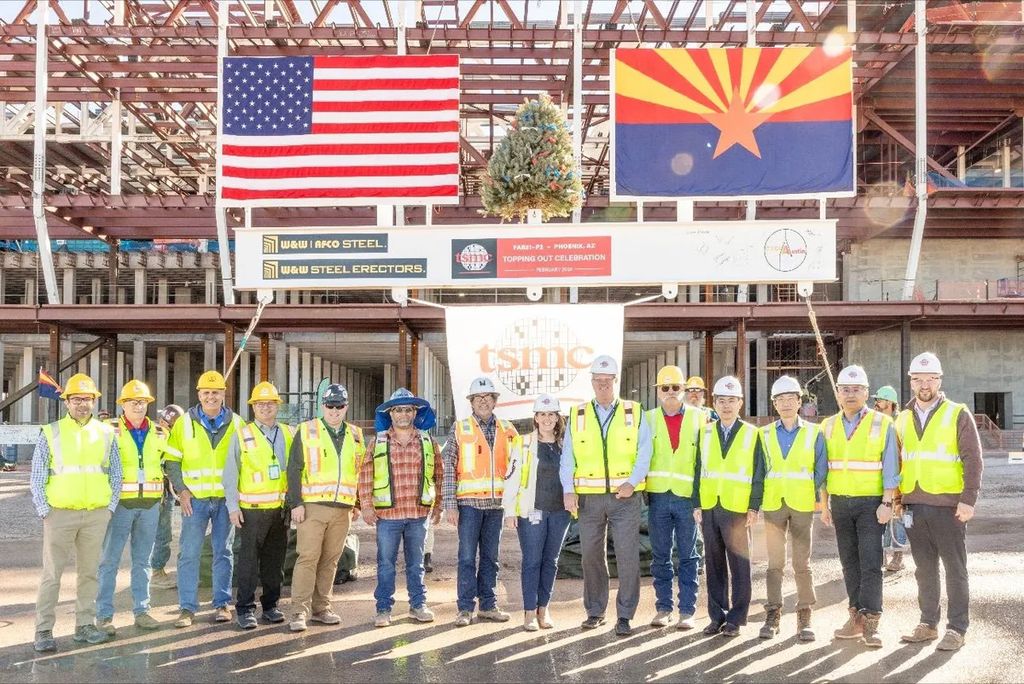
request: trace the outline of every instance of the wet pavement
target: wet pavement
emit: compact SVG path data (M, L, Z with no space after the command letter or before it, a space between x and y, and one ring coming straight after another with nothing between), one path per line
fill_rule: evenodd
M406 617L407 604L400 599L390 628L373 628L374 548L373 531L360 522L355 526L362 540L360 580L335 588L335 610L343 617L341 626L327 627L312 623L308 631L295 637L282 626L261 624L255 631L242 633L233 623L213 624L208 589L200 595L207 601L194 627L175 631L176 591L153 590L154 616L166 625L152 633L132 627L126 558L122 565L116 598L118 634L112 642L96 646L74 644L70 637L74 622L74 572L65 571L56 634L60 651L40 656L32 651L34 604L39 571L41 526L31 511L26 463L16 473L0 473L0 681L308 682L329 680L346 682L579 681L841 681L900 682L1021 681L1024 647L1020 626L1024 621L1024 467L988 458L984 494L968 533L972 586L972 625L965 648L955 654L936 652L933 645L904 645L897 638L918 622L913 566L885 578L885 613L880 627L885 647L871 652L854 643L832 641L831 632L845 620L845 600L833 531L817 525L813 564L818 603L813 617L819 640L806 645L795 639L794 585L788 576L781 636L767 642L756 637L763 614L765 559L761 524L754 532L754 600L749 623L738 638L705 637L698 632L707 622L702 582L696 634L646 626L655 613L650 579L646 577L632 637L616 638L612 624L589 633L578 628L583 616L580 580L558 580L552 606L557 629L532 633L522 632L518 575L519 552L515 534L506 530L503 540L499 600L513 615L512 622L454 628L456 536L452 527L438 529L434 573L428 576L428 602L437 615L435 624L415 624ZM405 599L401 570L397 598Z

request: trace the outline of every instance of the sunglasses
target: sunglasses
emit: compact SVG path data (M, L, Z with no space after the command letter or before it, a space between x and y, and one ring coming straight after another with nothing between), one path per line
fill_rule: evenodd
M346 408L347 404L325 404L324 409L339 410Z
M659 389L664 392L674 391L677 392L681 389L681 385L675 384L669 385L660 385Z

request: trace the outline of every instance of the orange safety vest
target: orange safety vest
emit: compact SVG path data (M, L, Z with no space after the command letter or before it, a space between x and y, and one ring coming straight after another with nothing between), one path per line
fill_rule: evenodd
M512 442L519 434L509 421L497 418L493 450L489 445L475 417L471 416L457 423L456 435L458 450L458 456L456 472L457 484L457 499L486 498L501 498L503 494L504 478L506 472Z

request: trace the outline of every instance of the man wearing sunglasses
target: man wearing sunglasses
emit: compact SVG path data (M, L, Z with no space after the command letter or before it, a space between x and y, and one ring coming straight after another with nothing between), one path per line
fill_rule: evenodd
M334 577L352 519L357 513L354 507L357 499L358 469L365 455L365 444L361 428L345 422L349 400L348 390L342 384L330 384L322 396L323 418L314 418L299 425L289 454L287 503L291 511L291 520L296 526L296 559L292 580L292 620L288 626L292 632L306 631L308 619L326 625L337 625L342 621L331 606Z
M687 379L684 388L684 400L687 405L700 409L704 413L706 422L711 422L718 419L718 415L713 408L706 406L706 386L702 377L694 375Z

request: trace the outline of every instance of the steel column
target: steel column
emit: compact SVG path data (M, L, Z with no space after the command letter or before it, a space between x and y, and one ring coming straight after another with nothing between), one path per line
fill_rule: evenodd
M47 299L50 304L61 304L60 293L58 289L44 205L46 186L46 121L48 78L48 49L47 28L49 2L39 2L37 7L35 82L34 135L33 170L33 217L42 269L47 292Z
M902 299L908 301L912 299L914 291L928 208L927 177L927 83L926 56L927 52L926 35L926 3L918 1L915 5L915 30L917 34L917 43L915 51L915 149L916 195L917 203L912 236L905 274Z

